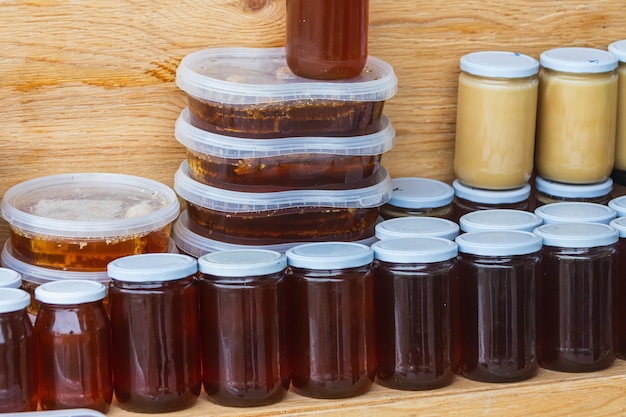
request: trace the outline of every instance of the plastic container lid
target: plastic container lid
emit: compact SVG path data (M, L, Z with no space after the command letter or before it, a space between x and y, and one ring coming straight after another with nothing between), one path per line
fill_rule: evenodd
M603 204L587 202L557 202L543 205L535 209L535 214L542 218L544 224L557 223L586 222L591 222L608 224L613 219L618 216L616 211L608 206Z
M460 69L465 72L475 75L488 77L501 78L521 78L531 76L537 74L539 69L539 62L535 59L529 56L514 52L500 51L480 51L467 54L461 57L460 62Z
M303 268L317 270L323 270L353 268L363 266L369 264L373 261L374 254L371 247L361 244L350 242L314 242L295 246L286 251L288 265L299 268Z
M125 282L160 282L178 280L195 274L198 269L197 260L190 256L183 254L161 253L150 253L122 257L110 262L107 266L108 276L112 279Z
M339 140L333 137L295 137L258 140L219 135L196 127L190 124L189 110L185 108L175 123L175 136L178 141L187 148L201 153L226 159L257 158L309 153L319 154L350 155L358 156L367 155L380 155L392 149L395 141L395 130L387 117L383 115L380 120L381 126L377 132L361 136L343 137Z
M0 313L7 313L19 311L24 309L29 306L31 301L30 296L26 291L16 288L0 288Z
M367 187L336 190L309 189L259 193L233 191L209 186L194 180L188 174L189 169L187 161L183 161L174 178L174 188L181 197L188 202L212 210L230 213L239 213L276 210L298 207L368 208L378 207L385 203L389 200L392 190L392 183L386 170L381 166L377 174L380 179L376 184Z
M101 300L106 297L106 287L101 283L96 281L78 280L64 280L62 281L53 281L42 284L35 289L35 299L42 303L60 305L66 305L87 303Z
M541 237L545 246L549 246L571 248L585 248L611 245L618 241L619 237L618 231L614 228L606 224L598 223L559 223L555 224L546 224L535 229L534 233Z
M156 181L130 175L101 173L78 173L76 174L61 174L37 178L20 183L10 188L5 194L1 204L1 212L6 221L15 227L34 233L61 237L106 238L148 233L161 228L173 221L179 215L180 205L176 195L172 189Z
M412 238L402 238L382 240L373 244L372 247L375 259L386 262L407 264L408 263L432 263L445 261L456 257L458 253L458 245L454 242L448 239L432 237L414 237Z
M599 73L613 71L618 65L618 61L616 57L607 51L593 48L575 47L565 47L547 50L540 54L540 65L546 68L558 71L573 73Z
M569 184L547 180L539 176L535 180L535 185L537 190L545 194L552 196L566 198L590 198L599 197L607 195L612 191L613 185L613 180L610 178L602 182L590 184Z
M626 216L626 195L623 196L615 197L608 202L608 206L614 210L616 211L617 217L619 217Z
M393 191L390 199L388 203L397 207L414 209L419 208L435 208L447 206L452 203L454 196L454 189L449 185L441 181L426 178L412 177L405 177L401 178L396 178L392 179Z
M380 59L370 56L361 75L345 80L327 81L313 80L296 76L288 68L283 47L277 48L218 48L201 50L191 53L183 58L176 71L176 83L179 88L188 94L197 98L217 102L235 104L253 104L284 101L317 99L341 101L383 101L395 96L398 82L392 66Z
M617 217L610 222L609 225L617 230L620 238L626 238L626 217Z
M199 271L204 274L222 277L238 277L243 278L251 276L258 276L274 274L282 271L287 265L287 259L285 255L275 251L258 249L240 249L215 252L204 255L198 259Z
M626 62L626 39L623 40L615 41L608 46L608 50L614 55L622 62Z
M502 204L517 203L526 199L530 196L531 188L529 184L525 184L524 186L518 188L502 190L488 190L471 187L464 185L459 180L454 180L452 185L458 198L478 203L487 204Z
M505 209L491 209L475 211L465 214L459 218L460 229L465 232L489 231L498 230L518 230L530 232L543 223L542 219L534 213L521 210Z
M482 256L502 256L523 255L533 253L539 251L542 246L542 241L540 237L530 232L511 230L499 230L497 231L484 231L464 233L458 236L455 240L459 247L459 252Z
M22 280L22 277L20 273L12 269L6 268L0 268L0 288L20 288Z
M409 216L384 220L376 225L375 230L375 238L382 240L397 238L416 237L437 237L452 240L459 234L459 225L452 221L446 219L434 217L421 217Z

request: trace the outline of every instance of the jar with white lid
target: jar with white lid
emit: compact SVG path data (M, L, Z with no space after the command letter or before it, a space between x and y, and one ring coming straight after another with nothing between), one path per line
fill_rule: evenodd
M37 410L37 376L36 372L32 323L27 313L26 309L30 303L30 295L21 289L10 287L2 287L0 291L0 413L13 413Z
M403 390L418 390L439 388L450 384L453 380L451 335L452 329L451 296L451 286L456 274L457 244L447 239L428 237L416 237L381 240L373 244L375 279L375 324L377 365L377 381L383 386Z
M542 219L544 224L580 222L587 222L607 224L617 216L616 211L609 206L597 203L583 202L557 202L543 205L536 208L534 213Z
M606 205L612 197L611 193L613 189L613 181L610 177L603 181L597 183L583 184L571 184L553 181L537 176L535 179L535 207L546 204L563 201L588 202L602 204Z
M385 219L412 216L424 216L448 218L452 215L452 204L454 197L454 190L450 185L438 180L426 178L414 177L392 178L392 192L389 201L379 208L380 215Z
M308 397L329 399L351 397L366 393L370 388L375 377L376 365L374 333L374 313L373 308L374 296L373 249L365 245L348 242L320 242L298 245L286 251L288 263L287 274L288 324L291 346L292 385L296 393Z
M438 237L453 240L459 233L459 225L451 220L434 217L400 217L398 218L392 218L378 223L375 228L375 237L379 240L383 240L396 238L417 237Z
M617 107L618 76L616 70L618 63L617 58L609 52L593 48L565 47L544 51L540 56L539 91L535 161L538 174L545 179L575 184L597 183L606 180L612 172L615 159L615 142Z
M616 253L614 260L614 269L612 286L613 298L612 296L613 308L613 344L614 354L621 359L626 359L626 305L623 301L626 296L626 265L626 217L619 217L611 221L609 225L618 231L619 235L619 239L615 245Z
M0 288L20 288L22 281L22 275L18 272L9 268L0 267Z
M527 211L507 209L492 209L488 210L481 210L465 214L460 219L460 229L464 232L492 231L503 230L517 230L531 232L537 227L542 224L542 219L535 214Z
M34 327L34 341L37 348L36 359L38 374L38 396L42 410L73 408L89 408L105 413L109 410L113 395L113 386L111 366L113 355L111 351L111 326L103 301L107 293L105 285L96 281L78 280L46 282L35 289L35 297L40 304Z
M521 187L505 190L492 190L470 187L463 184L458 180L454 180L452 185L455 191L454 212L452 220L458 223L461 216L467 213L479 210L496 209L505 209L528 210L530 205L529 199L531 192L530 184L526 184Z
M275 251L256 249L241 249L215 252L201 256L198 260L199 275L203 377L204 389L210 400L220 405L240 407L259 406L275 403L283 399L290 385L290 373L286 324L286 307L284 270L288 264L285 255Z
M535 321L536 313L535 290L540 271L541 238L530 232L505 230L499 231L469 232L459 235L455 240L458 245L458 278L453 288L454 296L452 301L455 311L455 329L458 357L454 366L456 372L470 379L485 382L510 382L524 380L533 376L537 370L536 352Z
M607 224L593 223L563 223L541 225L534 232L543 239L542 258L542 278L538 281L537 296L537 318L537 353L540 366L561 372L589 372L608 368L614 361L613 338L612 280L616 253L615 245L619 238L617 230Z
M616 56L619 61L618 70L618 94L616 132L615 155L615 162L613 174L613 179L618 183L622 185L626 185L626 39L612 42L608 47L609 52Z
M539 63L532 57L518 53L502 51L480 51L464 55L460 61L461 72L458 79L458 90L454 163L454 171L457 178L467 186L489 189L508 189L520 187L527 183L533 171L534 155Z

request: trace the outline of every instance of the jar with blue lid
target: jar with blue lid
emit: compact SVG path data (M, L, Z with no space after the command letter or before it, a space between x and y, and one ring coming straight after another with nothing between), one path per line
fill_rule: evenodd
M496 209L505 209L528 210L530 206L529 199L531 192L530 184L526 184L521 187L503 190L496 190L484 189L466 186L457 179L452 184L455 191L454 208L454 213L451 220L458 222L461 216L467 213L479 210Z
M456 274L457 244L448 239L429 237L415 237L380 240L371 246L374 251L376 331L377 381L382 385L390 388L404 390L419 390L439 388L450 384L455 376L452 370L452 341L451 286Z
M415 177L392 178L392 185L393 189L389 201L381 206L379 210L381 217L387 219L411 216L427 216L445 218L449 218L452 214L452 205L454 197L454 190L449 184L435 179Z
M503 230L518 230L531 232L537 227L542 224L542 219L534 213L522 210L504 209L490 209L488 210L481 210L468 213L462 216L459 221L460 229L464 232L492 231Z
M617 216L616 211L609 206L597 203L585 202L557 202L543 205L536 208L533 212L542 219L544 224L563 223L573 223L587 222L607 224Z
M385 220L377 224L375 228L375 237L380 240L396 238L419 237L436 237L448 239L454 239L459 233L459 225L451 220L434 217L399 217Z

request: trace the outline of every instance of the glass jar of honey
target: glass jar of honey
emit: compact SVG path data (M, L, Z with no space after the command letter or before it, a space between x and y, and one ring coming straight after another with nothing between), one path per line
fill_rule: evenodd
M107 292L104 284L94 281L69 280L49 282L41 285L35 289L35 296L40 305L34 328L34 336L39 389L38 394L42 410L73 408L90 408L104 413L108 411L113 395L113 387L111 367L111 326L103 302Z
M35 361L32 323L26 312L26 308L30 303L30 296L24 290L8 287L10 288L0 288L0 413L11 413L37 410L37 378Z
M615 155L615 161L613 175L613 179L618 183L622 185L626 185L626 39L611 43L608 47L609 51L619 59L618 71L618 94L616 132Z
M383 240L396 238L417 237L438 237L452 240L458 235L460 230L458 224L450 220L436 217L401 217L397 218L393 218L379 222L375 228L375 237L379 240Z
M374 274L372 269L373 253L371 247L351 242L319 242L299 245L286 251L288 262L287 275L288 325L291 349L292 385L296 393L308 397L329 399L351 397L366 393L370 388L375 377L376 360L374 348Z
M521 187L505 190L493 190L470 187L463 184L455 179L452 185L455 191L455 197L453 205L454 212L451 220L458 223L462 215L475 211L493 209L505 209L528 210L530 205L531 186L527 183Z
M116 350L112 360L115 395L119 406L128 411L151 413L176 411L188 408L196 402L201 390L201 360L198 305L198 291L195 279L198 261L190 255L169 254L145 254L123 257L109 263L107 270L112 281L109 286L110 312L112 328L112 340Z
M617 108L618 76L616 70L618 63L617 58L609 52L592 48L566 47L544 51L540 56L539 90L535 161L538 175L549 180L573 184L597 183L606 180L612 172L615 159L615 143Z
M613 189L613 181L610 177L603 181L598 183L584 184L569 184L547 180L539 176L535 177L535 207L546 204L563 201L573 201L597 203L607 205L612 196L611 193Z
M414 177L392 178L392 192L389 201L379 208L380 215L384 219L389 219L401 217L418 216L449 218L452 213L452 204L454 197L454 189L449 185L443 182L434 179Z

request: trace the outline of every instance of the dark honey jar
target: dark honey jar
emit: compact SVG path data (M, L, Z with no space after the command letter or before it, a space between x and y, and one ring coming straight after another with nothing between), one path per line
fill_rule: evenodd
M375 255L374 267L375 273L375 323L377 366L377 382L384 386L402 390L417 390L438 388L449 384L453 381L451 335L452 329L451 288L456 272L457 244L450 240L441 238L424 237L420 238L403 238L382 240L371 245Z
M286 307L284 270L287 265L286 256L278 252L258 249L241 249L215 252L201 256L198 260L199 274L203 373L204 389L210 400L220 405L240 407L260 406L275 403L283 399L290 385L290 374L286 325Z

